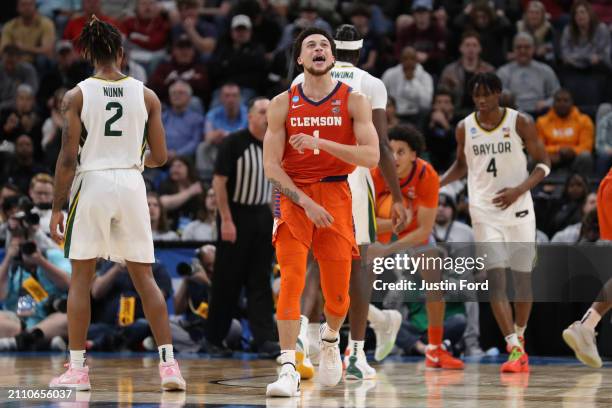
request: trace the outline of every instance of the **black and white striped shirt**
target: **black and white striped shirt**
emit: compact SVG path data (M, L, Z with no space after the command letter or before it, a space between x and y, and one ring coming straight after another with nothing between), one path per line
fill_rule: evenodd
M266 205L270 203L271 199L272 187L264 175L263 162L263 143L250 134L247 128L228 135L219 148L214 173L220 175L228 177L227 187L228 199L230 203L245 205Z

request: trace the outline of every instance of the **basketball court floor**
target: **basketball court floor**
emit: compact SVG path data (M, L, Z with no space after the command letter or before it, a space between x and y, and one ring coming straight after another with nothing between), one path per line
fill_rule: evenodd
M0 354L0 405L20 407L42 406L65 407L98 407L102 406L143 407L224 407L229 406L252 407L385 407L424 407L428 408L449 407L574 407L579 408L612 407L612 363L607 362L602 369L594 370L583 366L570 358L530 358L531 372L527 374L515 374L499 375L499 365L504 356L468 362L465 371L440 371L426 370L420 358L391 358L375 366L379 372L377 380L347 383L343 382L334 388L322 388L315 379L302 382L302 396L292 399L265 399L265 385L276 379L277 367L273 361L255 359L246 354L232 359L213 359L203 355L178 355L183 374L188 382L187 393L162 393L159 389L156 354L91 354L89 358L92 392L77 392L70 401L45 401L8 399L10 388L45 389L50 378L63 370L64 354Z

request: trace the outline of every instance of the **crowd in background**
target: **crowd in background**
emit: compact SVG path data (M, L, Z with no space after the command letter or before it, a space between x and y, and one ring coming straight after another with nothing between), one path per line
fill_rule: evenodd
M364 37L359 67L382 79L390 96L386 113L390 127L407 121L421 129L427 148L424 157L442 174L455 159L454 126L475 108L467 84L476 72L497 72L503 83L502 105L530 114L552 160L553 172L547 181L533 191L540 241L573 242L597 240L594 189L612 163L612 82L605 80L612 72L612 4L609 0L543 1L512 0L476 1L421 0L175 0L9 0L4 2L0 43L0 241L5 242L6 254L0 272L0 293L6 309L19 310L26 319L0 313L0 349L62 346L66 325L60 294L66 291L71 269L47 234L55 164L61 145L62 119L59 106L65 92L92 74L92 67L80 58L75 40L92 14L117 26L125 36L122 72L146 83L162 100L169 159L165 168L145 170L152 230L156 241L214 242L219 239L215 193L211 186L219 146L228 135L248 126L247 101L256 96L272 97L287 89L299 71L291 54L293 38L305 27L315 26L330 31L342 23L354 24ZM96 306L90 338L90 348L108 350L123 346L146 349L150 334L126 272L120 266L102 265L91 296ZM198 350L197 342L203 335L214 247L204 246L184 278L187 284L174 291L166 267L157 265L154 273L166 297L173 300L178 317L173 333L184 330L187 350ZM469 224L465 183L456 183L447 190L439 208L443 214L437 227L444 229L453 221ZM32 274L48 293L44 307L27 316L27 296L20 286ZM31 254L13 241L18 230L37 244ZM236 321L225 340L239 347L241 329ZM11 258L20 256L19 264L13 265ZM13 273L21 267L27 275Z

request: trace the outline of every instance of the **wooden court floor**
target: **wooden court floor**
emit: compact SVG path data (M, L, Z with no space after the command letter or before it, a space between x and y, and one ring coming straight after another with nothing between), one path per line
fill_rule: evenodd
M302 381L302 397L291 399L265 399L265 385L276 378L277 368L274 362L247 358L223 359L211 359L206 356L178 356L182 371L188 382L187 393L162 393L159 389L156 355L148 354L108 355L98 354L89 357L92 391L76 393L77 402L9 401L7 391L10 387L44 388L51 377L63 370L64 354L27 355L0 355L0 406L24 406L92 407L105 406L189 407L248 406L284 407L424 407L428 408L449 407L573 407L577 408L612 407L612 364L608 363L599 371L582 366L570 359L531 358L531 373L500 375L497 361L468 362L465 371L428 371L418 359L395 359L376 365L378 376L376 380L353 383L342 383L332 388L323 388L314 380Z

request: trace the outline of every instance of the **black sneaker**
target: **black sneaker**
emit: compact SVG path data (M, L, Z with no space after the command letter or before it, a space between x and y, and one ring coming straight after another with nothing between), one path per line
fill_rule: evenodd
M200 347L199 352L208 354L212 357L231 357L233 353L231 349L228 348L223 345L220 346L208 341L204 337L201 342L202 344L201 349Z
M280 346L278 342L272 341L267 340L257 347L258 358L263 359L274 359L280 355Z

